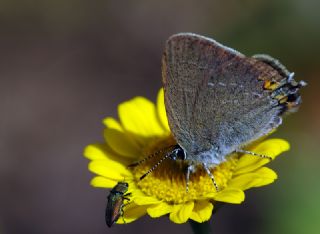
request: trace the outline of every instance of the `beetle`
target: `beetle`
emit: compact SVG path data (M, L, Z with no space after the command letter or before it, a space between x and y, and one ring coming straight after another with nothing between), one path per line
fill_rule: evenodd
M123 212L124 214L123 207L125 206L124 202L125 200L129 201L131 200L127 197L131 195L131 193L127 193L128 189L128 183L124 182L118 182L118 183L110 192L107 198L108 198L105 214L105 220L108 227L111 227L115 221L116 222L119 218L120 216L123 217Z

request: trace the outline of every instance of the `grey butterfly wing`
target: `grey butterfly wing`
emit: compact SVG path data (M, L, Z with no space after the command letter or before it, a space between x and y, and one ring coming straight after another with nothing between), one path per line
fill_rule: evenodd
M266 134L281 123L279 115L280 108L273 103L268 91L263 89L263 83L266 77L278 80L284 79L271 66L252 58L248 58L238 52L226 47L211 39L194 34L184 33L175 35L169 38L164 51L162 72L165 95L165 102L169 125L174 136L178 143L187 152L187 159L200 162L205 160L197 157L209 151L211 159L204 159L212 163L223 161L225 156L241 146Z

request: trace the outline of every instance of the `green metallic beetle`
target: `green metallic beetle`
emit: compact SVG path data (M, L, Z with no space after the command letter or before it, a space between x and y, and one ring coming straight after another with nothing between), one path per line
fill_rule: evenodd
M118 182L118 183L110 192L108 196L108 200L105 215L105 220L108 227L111 227L115 221L116 222L119 218L120 216L122 217L124 212L123 211L123 207L125 206L124 202L125 200L129 201L131 200L127 197L131 195L131 193L126 193L128 190L128 183L124 182Z

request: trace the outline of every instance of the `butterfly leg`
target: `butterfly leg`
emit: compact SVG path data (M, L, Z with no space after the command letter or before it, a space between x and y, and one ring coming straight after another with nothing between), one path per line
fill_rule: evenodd
M211 179L216 190L218 193L219 189L218 186L213 175L207 165L207 164L204 163L202 164L204 169L205 169L206 173L208 174Z
M190 175L193 170L194 172L194 166L192 165L188 165L186 172L186 192L189 192L189 187Z
M234 151L238 153L249 154L255 156L257 156L261 158L265 158L270 160L271 161L272 161L272 157L266 155L260 154L253 152L245 150L239 149Z

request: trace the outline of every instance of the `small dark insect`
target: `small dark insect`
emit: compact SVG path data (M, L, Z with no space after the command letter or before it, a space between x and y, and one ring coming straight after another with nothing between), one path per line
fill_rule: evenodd
M108 196L108 200L106 208L105 216L105 220L108 227L111 227L115 221L116 222L119 218L120 216L122 217L124 212L123 211L123 207L125 206L124 201L125 200L130 201L130 200L127 196L131 196L131 193L126 193L128 190L128 183L124 182L118 182L118 183L110 192Z

